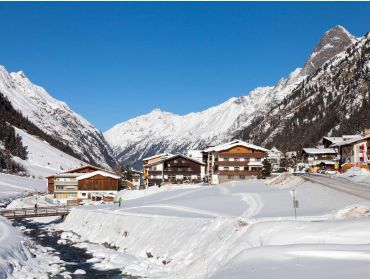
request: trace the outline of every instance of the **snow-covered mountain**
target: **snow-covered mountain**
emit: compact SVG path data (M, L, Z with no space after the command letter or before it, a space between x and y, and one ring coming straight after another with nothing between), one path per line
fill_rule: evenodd
M74 150L77 154L81 155L81 159L88 162L99 164L107 168L114 162L112 155L112 151L101 132L97 129L81 116L72 111L66 103L57 100L52 97L41 87L33 84L25 75L22 71L15 73L10 73L2 66L0 66L0 92L8 98L14 108L19 111L40 129L46 133L61 141Z
M134 118L116 125L103 134L114 150L117 160L139 167L143 158L157 153L166 151L174 153L192 149L203 148L208 145L225 141L240 135L253 121L264 118L269 111L292 93L295 88L322 66L325 62L355 43L357 39L341 26L336 26L324 34L308 59L303 68L298 68L286 77L281 79L275 86L267 87L259 87L253 90L249 94L236 98L232 98L221 104L201 112L193 113L182 116L157 109L148 114Z
M347 48L327 61L301 83L280 103L270 109L263 118L254 118L251 124L241 131L239 137L264 145L277 147L281 150L297 150L317 143L324 135L335 136L360 133L370 126L370 32L364 36L357 39Z

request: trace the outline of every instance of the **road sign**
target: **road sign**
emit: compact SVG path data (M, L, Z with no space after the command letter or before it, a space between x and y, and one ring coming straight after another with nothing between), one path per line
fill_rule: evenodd
M293 204L294 208L299 208L299 204L298 200L293 200Z

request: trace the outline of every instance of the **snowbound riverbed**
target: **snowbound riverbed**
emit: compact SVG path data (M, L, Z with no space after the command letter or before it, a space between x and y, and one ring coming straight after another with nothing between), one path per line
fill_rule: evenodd
M298 210L298 221L294 221L294 213L289 188L281 181L276 188L266 186L263 181L256 180L247 182L234 182L215 186L169 187L156 192L152 190L125 192L120 193L124 200L122 209L116 205L85 206L74 209L65 222L56 227L66 232L62 238L74 241L76 245L86 249L93 254L96 268L118 268L128 274L152 278L169 277L191 278L226 277L244 278L273 277L294 277L298 278L313 277L366 277L370 272L370 245L367 245L370 234L370 218L344 219L346 215L337 215L338 211L349 206L370 205L368 201L315 184L298 180L287 180L291 187L295 187L300 206Z

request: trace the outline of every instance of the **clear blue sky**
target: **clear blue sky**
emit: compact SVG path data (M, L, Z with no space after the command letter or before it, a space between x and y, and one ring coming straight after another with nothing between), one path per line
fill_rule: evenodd
M370 3L325 3L321 2L297 3L208 2L198 3L165 2L85 3L2 3L0 9L1 42L0 47L0 63L10 71L23 70L32 81L44 87L53 97L67 102L69 106L103 131L117 123L138 115L147 113L156 108L181 114L202 110L225 101L230 97L244 95L257 86L272 85L296 68L302 66L320 37L325 31L338 24L342 25L356 36L361 36L370 30Z

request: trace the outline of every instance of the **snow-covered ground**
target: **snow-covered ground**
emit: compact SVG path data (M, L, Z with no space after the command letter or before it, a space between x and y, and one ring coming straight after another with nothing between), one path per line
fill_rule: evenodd
M31 192L35 192L36 189L39 192L46 192L47 188L47 181L44 179L36 179L25 177L0 173L0 203L5 200L10 199L17 197L23 196Z
M97 269L118 268L129 274L155 278L160 277L200 278L217 277L253 278L266 277L278 278L290 277L299 278L314 277L363 278L370 274L370 245L367 245L370 234L370 219L361 217L363 212L352 210L369 207L370 202L360 198L315 184L289 177L274 183L270 181L269 187L262 181L234 182L213 186L183 186L179 188L171 187L141 191L124 192L120 194L124 200L121 208L116 205L90 206L75 208L64 223L56 227L65 231L63 238L72 240L80 247L86 248L95 256L91 260ZM299 202L298 221L294 221L294 212L290 188L295 188ZM356 211L358 219L349 219L348 212Z
M357 183L365 183L370 184L370 172L367 170L363 168L356 167L352 167L344 173L340 174L338 172L337 176Z
M28 154L28 160L22 160L16 157L16 160L22 164L28 171L30 175L40 178L65 171L66 170L78 167L87 164L53 147L48 143L41 139L29 134L21 129L15 128L17 134L22 137L23 146L27 146Z

